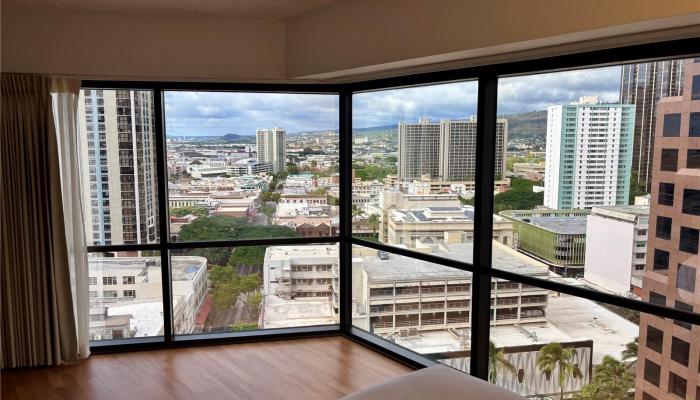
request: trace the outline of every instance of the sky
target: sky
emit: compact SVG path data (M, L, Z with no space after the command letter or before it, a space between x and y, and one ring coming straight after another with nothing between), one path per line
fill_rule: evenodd
M181 136L213 136L231 133L243 135L254 135L257 128L283 127L289 132L300 132L338 129L338 100L335 95L168 91L165 96L166 130L168 135ZM353 127L362 128L417 121L423 116L434 120L466 118L476 114L477 94L477 82L471 81L409 88L360 93L353 96ZM596 95L603 101L614 102L619 100L620 66L503 78L498 81L498 115L544 110L550 105L570 103L585 95Z

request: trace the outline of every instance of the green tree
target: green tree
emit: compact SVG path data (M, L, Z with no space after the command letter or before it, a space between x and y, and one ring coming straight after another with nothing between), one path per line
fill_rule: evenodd
M256 297L254 293L260 289L262 282L259 274L255 273L241 276L237 274L235 268L228 266L215 266L209 273L209 279L212 285L212 294L215 307L219 309L229 308L233 306L240 300L250 311L255 302L249 303L249 297L255 301Z
M180 232L180 238L184 241L204 241L225 240L258 239L289 237L297 236L296 231L288 227L271 225L252 225L244 218L217 215L197 219L191 223L183 226ZM210 247L212 248L193 249L187 254L206 258L211 265L227 265L232 251L226 247Z
M274 206L268 204L264 204L260 209L261 212L266 216L267 220L267 224L270 225L272 221L272 218L276 210Z
M637 174L633 172L630 177L629 198L629 204L634 204L635 196L643 196L648 194L646 186L643 182L639 182Z
M243 301L246 307L249 314L251 320L256 321L259 319L260 312L264 298L264 295L261 291L258 290L246 295Z
M259 328L257 322L248 323L246 322L238 322L231 325L230 326L230 331L235 332L239 332L246 331L255 330Z
M169 212L170 216L181 217L192 214L198 217L205 217L209 215L209 211L208 207L196 206L189 206L191 207L186 207L170 208Z
M259 200L264 203L266 202L270 202L279 203L280 198L281 194L276 192L272 192L266 191L267 192L262 192L260 195Z
M353 204L351 209L352 219L354 220L363 216L364 214L364 210L363 212L362 208L355 204Z
M368 224L372 229L373 236L376 236L377 229L379 228L381 222L378 214L371 214L368 218L367 222Z
M557 380L560 390L560 400L564 400L564 384L567 377L572 377L575 379L582 377L582 373L574 361L576 353L574 349L562 347L561 343L551 343L541 348L538 354L536 365L538 369L544 373L549 378L557 369Z
M516 367L508 360L505 358L505 354L503 349L497 349L495 345L492 341L489 341L489 371L488 378L490 383L496 383L497 377L500 370L503 370L511 374L516 375L517 371Z
M235 249L228 262L228 266L232 267L247 266L262 266L263 264L266 250L266 246L242 246Z
M387 156L384 161L388 164L390 164L392 165L397 163L398 162L398 158L395 156Z
M629 360L636 359L638 354L638 337L637 337L633 340L635 341L630 342L625 345L625 351L624 349L621 355L622 355L622 360L625 361Z
M294 163L287 163L286 168L287 173L291 175L296 175L300 173L298 166Z
M578 400L619 400L629 398L630 392L634 385L634 377L629 371L629 366L623 362L615 359L611 356L605 355L600 365L595 367L593 379L591 383L583 387L575 398Z
M326 196L328 192L326 188L317 188L315 189L310 191L306 194L313 196Z

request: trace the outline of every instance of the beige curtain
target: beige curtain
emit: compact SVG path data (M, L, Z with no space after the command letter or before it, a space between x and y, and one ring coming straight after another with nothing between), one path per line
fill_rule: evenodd
M78 105L81 80L61 78L52 78L51 94L53 107L54 122L58 146L64 219L73 302L73 310L76 322L79 358L86 358L90 355L89 340L89 301L87 245L85 236L82 201L82 174L83 168L78 133Z
M1 368L60 364L77 360L78 350L64 222L58 154L50 92L50 80L45 77L15 74L2 74L1 81L0 184L0 310Z

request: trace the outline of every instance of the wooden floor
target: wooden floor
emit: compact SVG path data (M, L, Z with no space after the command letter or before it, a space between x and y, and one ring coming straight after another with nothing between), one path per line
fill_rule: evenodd
M184 349L136 352L93 356L75 365L49 368L1 371L1 396L3 400L16 399L194 399L198 400L233 399L334 399L394 377L410 372L408 368L341 336L256 343L199 347Z

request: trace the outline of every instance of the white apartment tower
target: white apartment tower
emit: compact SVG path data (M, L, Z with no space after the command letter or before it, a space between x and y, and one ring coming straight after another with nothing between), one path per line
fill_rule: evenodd
M432 122L427 118L421 118L419 123L398 123L399 142L398 171L399 179L403 181L411 181L427 174L432 180L447 181L474 181L476 162L476 147L477 127L476 118L461 120L443 120L439 122ZM499 119L497 123L496 140L496 177L503 177L505 172L505 151L507 139L507 120Z
M635 115L634 105L600 103L596 96L586 96L571 104L548 107L544 206L556 209L585 208L628 204Z
M285 130L282 128L275 127L271 129L260 129L256 130L257 159L261 163L265 163L272 164L272 170L274 174L285 170L286 166L286 143Z
M153 126L153 103L152 92L147 90L81 90L79 101L79 119L80 151L83 170L88 171L84 176L83 187L90 189L83 191L83 202L85 206L86 236L89 244L98 245L148 243L158 241L158 202L157 198L155 136Z

